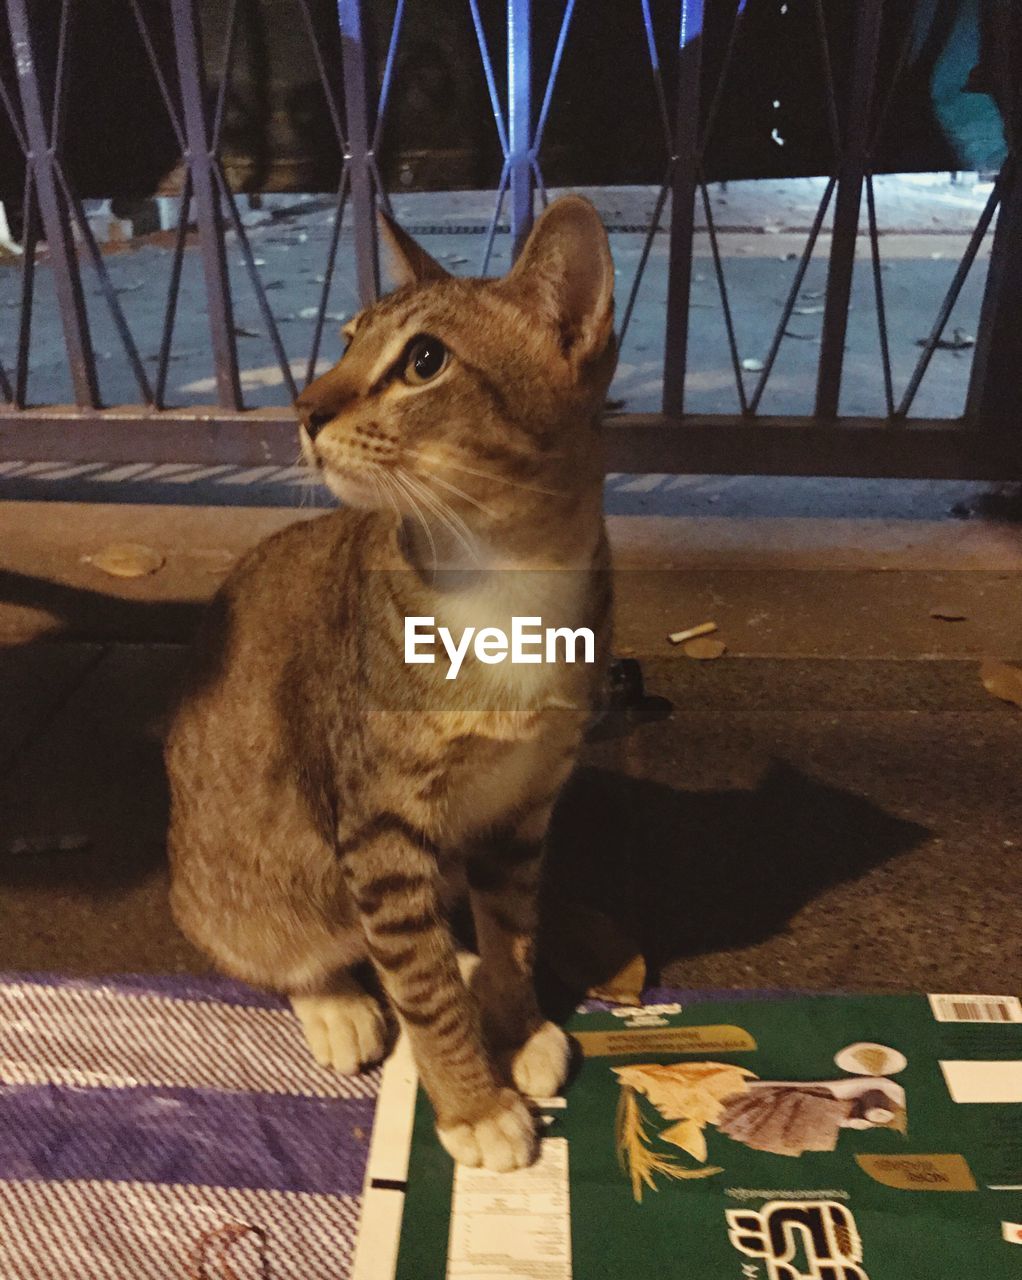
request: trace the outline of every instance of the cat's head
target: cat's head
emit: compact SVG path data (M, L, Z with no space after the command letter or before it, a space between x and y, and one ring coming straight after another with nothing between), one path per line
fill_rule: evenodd
M540 217L510 273L500 280L453 278L390 219L382 222L399 288L355 317L344 329L349 344L339 364L311 384L297 400L303 451L335 493L352 505L369 508L394 507L403 514L447 512L476 531L489 520L506 520L544 495L551 501L600 483L598 420L617 356L613 332L613 267L606 234L593 205L579 196L566 196L552 203Z

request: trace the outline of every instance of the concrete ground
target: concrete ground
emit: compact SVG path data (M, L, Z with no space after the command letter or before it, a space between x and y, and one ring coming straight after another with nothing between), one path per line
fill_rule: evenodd
M556 930L563 901L595 905L614 917L664 981L686 986L1022 990L1017 914L1022 884L1022 710L989 696L978 678L980 658L1022 659L1022 540L1011 520L933 518L925 510L893 519L777 514L721 519L708 515L611 517L618 573L618 648L643 664L648 700L598 734L560 807L552 856L549 921ZM157 739L198 610L238 554L258 537L305 513L289 509L72 504L13 501L0 506L0 971L204 971L205 963L176 932L168 915L163 841L166 804ZM123 539L152 545L165 563L150 577L114 580L84 557ZM666 642L667 631L713 618L729 651L715 662L695 662Z

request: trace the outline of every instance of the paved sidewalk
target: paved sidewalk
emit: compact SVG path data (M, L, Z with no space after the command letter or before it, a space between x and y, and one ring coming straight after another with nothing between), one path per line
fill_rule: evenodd
M593 745L560 810L552 863L551 920L562 897L601 905L662 966L663 980L685 986L1019 990L1022 964L1017 945L1017 904L1022 893L1022 783L1018 768L1021 713L984 693L973 662L765 659L697 663L665 655L644 662L648 693L670 703L670 719L651 719L622 736ZM177 646L37 644L0 651L0 678L6 710L0 738L0 969L91 974L121 971L204 972L205 963L176 932L168 915L163 837L166 802L157 741L158 727L184 659Z
M615 516L610 522L618 566L618 647L641 657L650 699L637 723L588 747L586 763L561 807L551 895L591 901L613 911L671 982L691 986L924 987L961 990L1022 987L1016 916L1022 884L1022 711L993 699L979 683L979 661L984 655L1022 661L1022 544L1011 522ZM174 930L167 912L160 732L198 612L230 564L252 541L302 514L291 510L11 502L0 508L0 968L100 973L124 970L203 971L204 963ZM165 558L155 575L134 580L109 578L83 557L121 540L144 542ZM666 632L713 618L729 651L717 662L694 662L666 642Z

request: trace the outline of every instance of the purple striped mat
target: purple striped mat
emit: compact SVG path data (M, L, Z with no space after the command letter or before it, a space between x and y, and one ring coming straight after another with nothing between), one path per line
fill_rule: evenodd
M284 1001L226 980L131 976L89 981L37 975L0 976L0 1280L297 1280L346 1280L350 1270L379 1072L348 1080L316 1065L306 1049L296 1020ZM657 990L647 993L648 1002L699 998L693 993Z

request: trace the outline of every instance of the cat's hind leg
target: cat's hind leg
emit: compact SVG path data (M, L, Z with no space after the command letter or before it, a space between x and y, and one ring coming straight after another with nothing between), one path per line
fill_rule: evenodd
M301 1024L313 1056L320 1065L331 1068L342 1074L352 1075L380 1061L385 1054L387 1043L387 1029L382 1010L377 1000L350 974L344 972L331 981L330 990L320 994L291 995L292 1007Z

